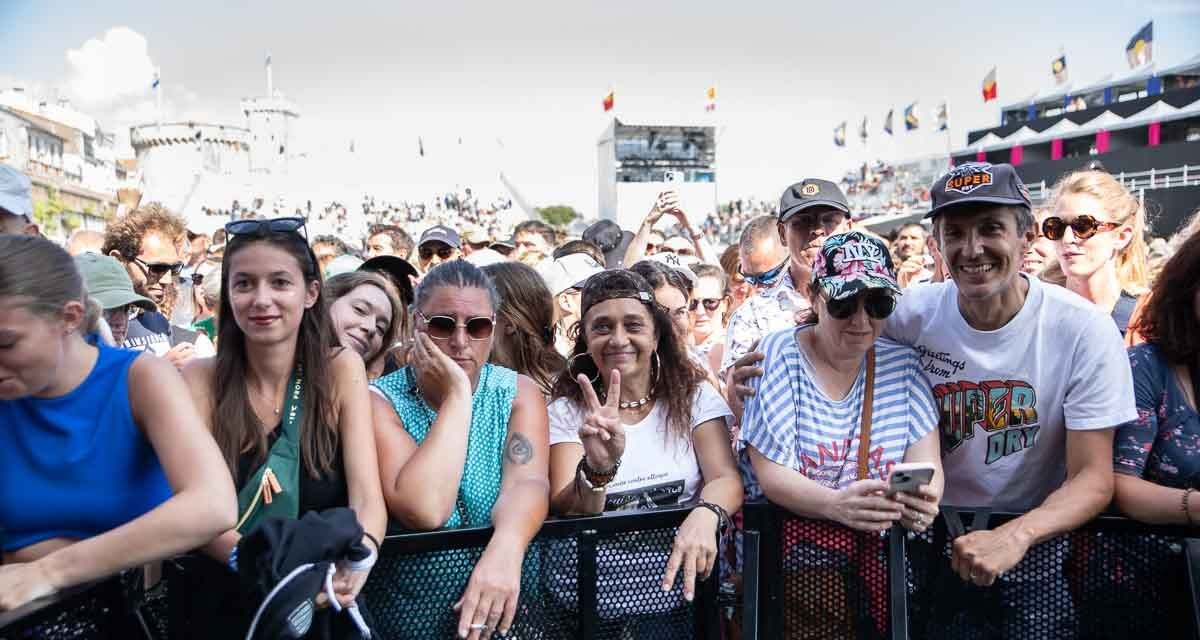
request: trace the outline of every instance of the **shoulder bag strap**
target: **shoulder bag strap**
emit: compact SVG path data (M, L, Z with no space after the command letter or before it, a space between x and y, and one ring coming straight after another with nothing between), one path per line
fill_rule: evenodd
M865 385L862 406L860 432L860 440L858 452L858 481L868 478L868 460L870 448L870 433L872 418L873 393L875 372L875 360L874 347L867 352L865 370Z

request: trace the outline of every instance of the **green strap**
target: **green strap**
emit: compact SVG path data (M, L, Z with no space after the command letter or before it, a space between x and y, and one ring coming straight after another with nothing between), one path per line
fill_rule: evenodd
M298 364L289 381L284 406L284 419L280 435L269 451L266 461L249 478L238 494L239 514L238 532L244 534L252 529L265 518L282 517L297 518L299 509L299 487L300 457L299 434L302 415L302 390L303 384L302 367ZM275 476L282 491L276 492L269 487L264 489L264 474L269 470ZM267 503L263 491L270 491L271 502Z

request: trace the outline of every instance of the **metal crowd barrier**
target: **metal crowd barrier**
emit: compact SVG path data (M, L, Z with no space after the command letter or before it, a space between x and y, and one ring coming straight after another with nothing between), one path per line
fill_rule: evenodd
M1101 516L1075 531L1033 547L1022 561L990 587L976 587L961 580L949 567L953 538L966 532L993 528L1020 515L945 507L928 531L916 536L897 526L882 535L853 531L829 522L802 519L766 503L745 506L744 555L745 559L744 636L747 640L785 638L823 639L1006 638L1059 640L1073 638L1200 638L1200 546L1186 527L1144 525L1121 517Z
M627 638L654 640L720 640L717 575L698 583L692 603L684 600L678 577L675 588L664 593L660 584L677 528L692 510L688 506L643 511L610 513L597 516L548 519L524 557L519 609L508 638L556 640L623 640ZM494 530L489 527L388 535L382 543L381 556L359 598L381 639L456 639L457 614L452 609ZM51 640L136 639L167 640L173 620L141 620L136 614L143 600L129 595L128 580L115 577L68 591L0 616L0 640L46 639Z

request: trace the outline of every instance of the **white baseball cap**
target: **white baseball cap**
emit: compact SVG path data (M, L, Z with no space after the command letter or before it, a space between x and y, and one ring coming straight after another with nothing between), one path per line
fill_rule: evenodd
M0 164L0 208L12 214L25 217L27 221L32 221L33 205L31 191L31 183L28 177L11 166Z
M604 267L589 255L582 253L572 253L552 261L544 261L539 269L552 294L556 296L572 288L581 287L584 282L594 274L604 271Z

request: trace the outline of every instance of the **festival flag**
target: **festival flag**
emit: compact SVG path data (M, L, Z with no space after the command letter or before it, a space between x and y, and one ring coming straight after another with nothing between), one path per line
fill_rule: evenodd
M1063 85L1067 80L1067 63L1065 54L1062 54L1052 61L1052 72L1056 82L1056 85Z
M717 90L715 85L707 87L705 94L707 102L704 110L710 112L716 110L716 104Z
M992 67L983 80L982 87L983 101L986 102L996 99L998 87L996 77L996 67Z
M270 66L271 64L271 56L270 52L266 52L265 62L266 66Z
M355 141L351 138L349 145L349 152L354 154L355 150Z
M1151 62L1152 58L1153 24L1152 20L1143 26L1128 42L1126 48L1126 55L1131 69Z
M420 158L425 156L425 152L423 146L423 142L421 138L422 137L418 137L418 146L419 154Z
M915 111L917 102L913 102L905 108L904 113L905 128L910 131L919 128L919 120Z
M844 147L846 143L846 132L847 122L844 121L834 129L834 144L840 147Z
M865 145L868 138L868 120L867 116L864 116L859 129L859 135L862 140Z
M615 90L610 89L603 99L603 108L604 112L609 112L614 108L615 98Z
M886 116L884 121L883 130L889 135L893 135L893 119L894 109L889 109Z
M154 75L151 87L153 90L157 90L160 85L160 68L155 68Z
M948 108L947 101L943 100L939 105L936 112L937 126L937 131L946 131L949 129L948 120Z

